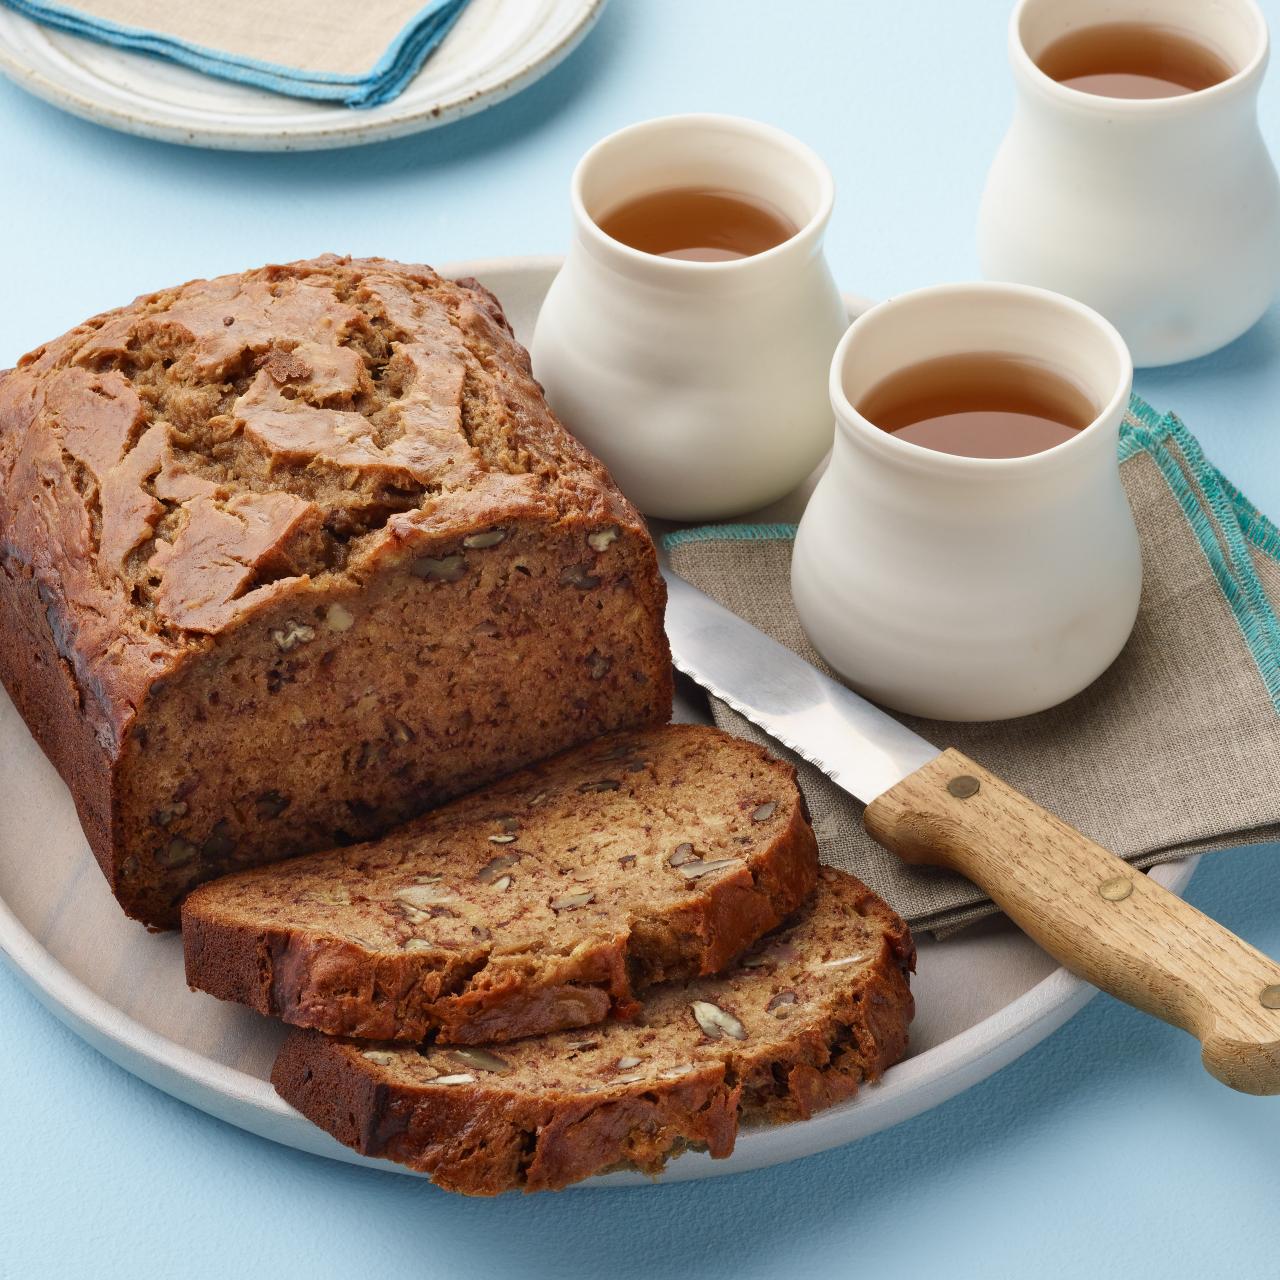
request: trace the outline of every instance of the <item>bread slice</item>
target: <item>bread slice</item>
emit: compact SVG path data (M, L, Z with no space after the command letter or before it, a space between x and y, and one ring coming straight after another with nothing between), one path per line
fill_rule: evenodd
M279 1052L271 1078L281 1096L334 1137L366 1155L386 1157L427 1174L442 1188L475 1195L559 1188L615 1166L628 1165L656 1175L669 1157L687 1148L704 1148L717 1159L731 1154L740 1122L797 1120L851 1096L904 1055L913 1005L906 974L914 967L914 949L906 923L856 879L823 867L818 893L801 919L763 942L728 974L655 989L634 1020L525 1040L495 1050L397 1047L294 1031Z
M91 848L125 912L157 928L177 925L179 900L197 883L281 858L373 838L432 806L602 733L665 722L671 714L671 673L656 552L643 522L604 470L554 419L496 299L475 281L446 281L425 266L326 257L168 288L87 322L0 372L0 681L70 789Z
M194 890L182 911L188 983L300 1026L375 1039L481 1043L597 1023L612 1013L631 1014L636 992L657 982L715 972L800 906L816 882L817 847L791 768L757 746L706 726L670 725L649 731L605 737L453 803L376 842L301 858L224 878Z

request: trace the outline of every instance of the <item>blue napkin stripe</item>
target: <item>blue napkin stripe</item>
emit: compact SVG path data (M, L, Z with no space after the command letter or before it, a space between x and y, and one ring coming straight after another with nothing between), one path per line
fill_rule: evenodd
M1206 459L1198 442L1172 412L1161 419L1143 402L1138 402L1145 413L1134 411L1141 426L1126 424L1131 454L1142 449L1154 459L1192 529L1234 617L1275 708L1280 713L1280 625L1253 564L1250 545L1274 560L1280 543L1275 526L1240 495Z
M370 71L359 75L307 71L256 59L244 57L150 31L87 16L67 6L45 0L0 0L8 7L36 21L88 38L151 56L164 58L216 77L296 97L339 102L352 107L374 107L397 96L443 40L467 4L467 0L431 0L408 21Z
M1131 421L1126 420L1121 427L1119 457L1121 463L1139 453L1147 453L1155 462L1189 524L1235 620L1274 708L1280 714L1280 623L1257 574L1250 547L1280 564L1280 531L1206 459L1197 440L1173 413L1162 416L1136 394L1130 404ZM692 543L715 541L787 540L794 539L797 525L779 523L704 526L670 532L661 541L667 550Z

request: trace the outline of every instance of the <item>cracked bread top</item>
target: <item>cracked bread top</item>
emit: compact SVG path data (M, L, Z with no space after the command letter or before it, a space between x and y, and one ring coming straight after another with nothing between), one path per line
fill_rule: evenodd
M251 615L292 594L337 577L362 581L385 560L514 519L609 521L638 530L642 525L600 465L552 417L497 301L475 281L446 282L427 267L328 256L165 289L89 321L25 356L0 381L0 556L6 572L34 577L59 650L98 704L101 737L116 739L150 683Z

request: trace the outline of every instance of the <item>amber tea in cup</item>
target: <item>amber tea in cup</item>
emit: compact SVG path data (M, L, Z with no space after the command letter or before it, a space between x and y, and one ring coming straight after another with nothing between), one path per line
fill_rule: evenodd
M655 190L629 199L595 220L602 231L617 241L648 254L699 262L727 261L757 255L792 238L799 229L782 211L763 199L733 191L712 188L680 187Z
M1130 99L1149 99L1181 96L1207 89L1232 77L1234 70L1221 55L1196 39L1171 28L1145 22L1112 22L1086 26L1065 33L1048 45L1035 61L1044 73L1068 88L1099 96Z
M937 357L904 367L872 386L857 402L857 411L872 424L902 440L934 451L975 458L1000 459L1032 455L1063 444L1093 422L1100 409L1073 380L1046 364L1001 353L974 352Z

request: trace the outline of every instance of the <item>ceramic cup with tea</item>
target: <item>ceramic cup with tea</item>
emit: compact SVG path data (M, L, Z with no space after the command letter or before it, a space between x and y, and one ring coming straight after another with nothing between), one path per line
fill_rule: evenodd
M1256 101L1268 58L1267 26L1254 0L1019 0L1011 20L1008 49L1018 96L1014 120L989 173L979 219L979 244L984 276L1067 292L1101 312L1119 328L1139 366L1162 365L1204 355L1238 337L1260 317L1280 288L1280 184L1258 128Z
M1142 585L1137 533L1118 472L1117 443L1133 377L1129 352L1115 328L1086 306L1065 297L1027 286L977 283L922 289L879 304L855 321L835 351L828 387L838 424L833 454L801 521L793 553L792 588L799 619L818 652L861 693L896 710L934 718L965 721L1003 719L1041 711L1078 693L1113 662L1133 627Z
M693 520L740 514L782 497L806 478L830 447L833 425L824 387L831 354L848 320L821 248L835 193L828 169L812 151L778 129L732 116L690 115L653 120L624 129L599 142L581 160L572 179L573 240L539 316L532 345L533 368L554 410L574 434L605 462L623 491L648 515Z

